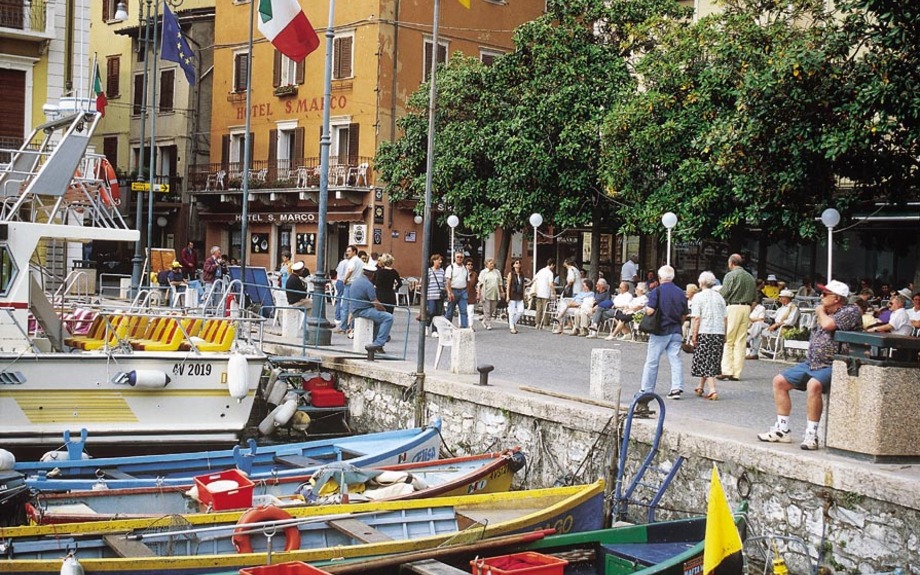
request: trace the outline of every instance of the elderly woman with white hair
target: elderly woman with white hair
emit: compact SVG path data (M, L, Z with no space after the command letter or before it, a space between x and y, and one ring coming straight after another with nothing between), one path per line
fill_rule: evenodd
M691 342L695 349L691 365L691 376L701 378L695 390L696 395L712 401L719 399L716 389L716 376L721 373L721 362L726 330L726 305L724 299L716 290L712 289L716 282L715 275L707 270L700 274L698 281L701 291L694 296L691 308ZM708 391L703 390L708 383Z

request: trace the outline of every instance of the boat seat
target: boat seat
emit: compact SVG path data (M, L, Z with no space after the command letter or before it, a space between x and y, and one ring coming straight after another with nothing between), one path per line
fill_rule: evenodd
M169 318L160 338L140 340L131 342L132 347L136 350L149 351L174 351L178 350L182 342L186 340L186 334L192 335L197 333L202 321L201 319L184 319L180 321L176 318Z
M207 321L200 331L200 336L194 338L195 347L200 351L213 352L222 352L230 350L236 335L236 329L231 320L215 319ZM180 345L180 350L187 351L192 349L191 341L183 341Z
M137 320L137 316L130 317L122 315L111 317L109 324L103 327L103 332L101 337L97 339L90 339L82 341L78 341L74 347L87 351L91 351L100 349L106 346L117 346L120 340L123 340L128 332L133 322ZM108 332L108 338L104 337Z
M327 522L329 526L342 533L349 536L362 543L375 543L393 541L391 537L385 534L357 519L340 519Z
M608 544L600 546L604 553L649 567L662 563L693 547L694 543L683 541L656 543L636 543Z
M65 344L71 347L78 347L78 342L99 339L103 339L106 323L104 315L96 315L85 334L81 335L74 335L65 339Z
M327 462L301 455L291 454L289 455L276 455L272 458L274 462L290 468L297 469L315 467L325 465Z
M415 574L420 575L467 575L469 571L460 569L433 559L426 559L405 564L400 567L399 573Z
M156 556L155 552L148 546L140 541L127 539L125 535L108 534L103 536L103 542L109 547L121 558L143 557L151 557Z

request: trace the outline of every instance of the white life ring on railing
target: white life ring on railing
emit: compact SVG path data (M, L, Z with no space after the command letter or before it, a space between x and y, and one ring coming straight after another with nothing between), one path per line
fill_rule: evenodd
M108 206L117 206L121 204L120 191L116 172L113 167L104 157L97 166L96 173L96 179L103 182L101 189L101 198L104 204Z

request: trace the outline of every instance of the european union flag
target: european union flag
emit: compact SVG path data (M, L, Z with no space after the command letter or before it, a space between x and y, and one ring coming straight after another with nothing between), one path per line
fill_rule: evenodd
M161 59L170 61L177 62L183 70L190 85L195 85L194 55L180 29L176 18L165 2L164 4L161 46Z

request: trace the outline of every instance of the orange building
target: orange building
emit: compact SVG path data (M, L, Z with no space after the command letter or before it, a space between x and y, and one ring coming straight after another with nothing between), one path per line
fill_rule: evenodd
M242 184L246 112L246 75L249 59L247 43L250 18L249 2L220 0L216 6L209 164L191 166L189 180L206 249L215 244L236 259L245 245L248 265L277 268L282 250L289 249L313 271L316 265L320 139L324 101L325 29L328 19L328 2L312 0L301 4L320 37L321 47L298 65L281 55L255 29L252 56L251 152L247 238L241 238ZM330 127L331 137L329 186L327 267L333 268L350 242L369 252L392 253L403 276L419 274L422 226L415 223L412 207L390 204L375 177L373 161L379 143L396 137L396 120L404 114L405 102L426 78L432 43L433 3L414 0L350 0L336 3L333 48L333 72ZM535 1L473 0L471 10L454 0L441 0L438 59L442 62L458 51L487 61L511 49L514 28L543 14L544 3Z

